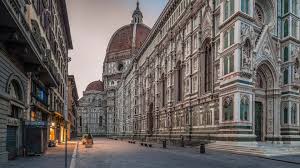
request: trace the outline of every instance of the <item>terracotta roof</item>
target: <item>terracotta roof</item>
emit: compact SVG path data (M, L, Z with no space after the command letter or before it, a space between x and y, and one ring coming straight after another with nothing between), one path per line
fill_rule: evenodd
M104 85L102 81L98 80L98 81L91 82L87 87L85 91L104 91Z
M111 39L107 49L107 54L123 51L130 50L134 48L133 38L134 36L134 26L135 24L130 24L125 26L124 26L115 32ZM135 40L135 49L139 49L142 45L148 35L150 31L150 28L143 24L136 24Z

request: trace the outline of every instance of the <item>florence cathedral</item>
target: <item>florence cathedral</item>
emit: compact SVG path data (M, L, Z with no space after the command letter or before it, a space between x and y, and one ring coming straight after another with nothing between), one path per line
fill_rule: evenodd
M300 86L299 64L300 54L300 0L169 0L153 27L150 28L143 23L143 15L138 2L136 9L133 13L131 23L117 30L109 42L103 67L103 87L100 91L105 97L103 117L107 136L122 137L127 137L157 141L164 139L175 142L181 139L192 142L206 139L218 141L245 141L249 142L262 141L291 142L300 141L300 116L299 112L300 94L299 90Z

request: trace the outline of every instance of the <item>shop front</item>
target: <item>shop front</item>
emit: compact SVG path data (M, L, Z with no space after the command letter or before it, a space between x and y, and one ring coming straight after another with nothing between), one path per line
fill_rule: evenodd
M44 153L47 149L48 145L49 133L50 129L49 120L49 112L38 103L37 101L34 107L32 107L31 114L31 120L29 121L25 121L25 132L26 150L27 154L39 154Z
M48 123L47 121L25 121L26 133L26 148L27 154L39 154L44 153L47 149L47 143L48 137L47 133Z
M65 135L64 130L65 132L64 125L64 119L60 112L54 112L52 116L51 124L50 129L50 135L49 140L54 141L57 143L63 143L65 138L64 137Z
M22 126L21 122L19 119L8 117L7 122L7 128L6 145L6 149L8 153L8 158L9 160L14 159L19 155L22 153Z

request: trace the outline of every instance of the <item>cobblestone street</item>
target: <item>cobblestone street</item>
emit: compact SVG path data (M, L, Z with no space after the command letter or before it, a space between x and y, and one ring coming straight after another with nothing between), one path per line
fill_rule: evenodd
M52 148L48 148L48 150L44 155L31 157L27 157L25 158L19 157L15 160L8 161L8 165L7 168L63 168L64 166L65 151L64 144ZM68 143L68 167L69 167L74 149L76 145L76 142L72 142Z
M238 168L242 167L253 168L267 167L278 168L298 168L300 165L295 164L261 158L227 153L214 151L209 151L205 154L199 154L196 150L187 148L176 148L172 147L168 149L163 149L156 145L152 148L143 147L138 144L130 144L126 141L119 141L103 139L96 139L93 148L86 148L82 145L79 145L79 154L77 160L77 168L153 168L194 168Z

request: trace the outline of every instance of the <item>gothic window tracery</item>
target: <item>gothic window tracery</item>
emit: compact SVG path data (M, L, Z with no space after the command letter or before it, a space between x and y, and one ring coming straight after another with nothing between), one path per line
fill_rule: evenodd
M289 82L289 70L287 69L285 69L283 73L283 82L284 84L288 84Z
M233 120L233 98L230 96L226 97L225 97L223 101L223 117L224 121L229 121Z
M255 17L256 23L260 25L260 26L264 25L265 20L264 15L263 9L259 6L261 5L255 4Z
M204 69L205 87L204 85L205 89L205 92L207 92L211 91L212 87L212 49L211 44L210 42L206 44L205 49L205 58L204 56L205 62Z
M294 80L299 80L300 76L299 75L299 60L297 57L294 64Z
M289 49L290 48L286 47L284 49L284 57L283 58L284 62L287 62L289 59Z
M240 106L240 120L244 121L248 121L249 111L249 106L250 108L249 103L249 97L247 96L242 96Z
M242 12L247 13L245 14L249 14L249 2L250 4L249 0L241 0L241 8Z
M283 110L283 122L284 124L288 124L288 108L286 105Z
M291 124L296 125L297 123L297 107L296 103L293 103L291 110Z
M289 34L289 26L288 19L286 19L285 18L284 23L283 32L284 30L283 35L285 37L287 37Z
M176 66L177 72L177 86L178 90L177 93L177 101L181 101L182 99L182 80L183 82L182 77L182 70L181 61L178 61Z

